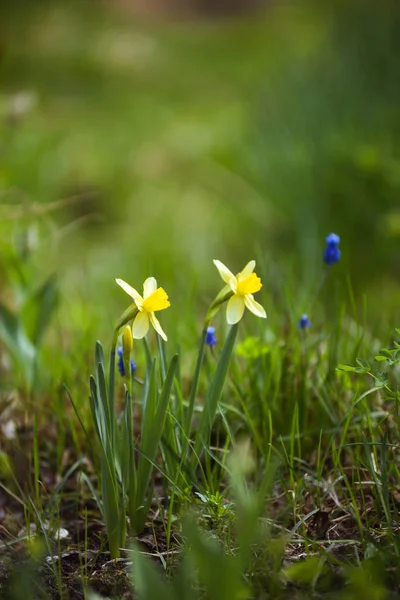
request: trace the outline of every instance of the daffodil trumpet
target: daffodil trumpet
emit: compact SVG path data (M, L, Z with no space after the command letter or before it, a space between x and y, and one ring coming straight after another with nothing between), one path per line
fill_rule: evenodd
M132 298L134 302L121 318L119 322L121 326L131 319L124 320L131 314L133 319L132 330L133 339L142 339L147 333L151 324L159 335L167 342L167 337L154 313L163 310L170 306L168 295L162 287L157 287L157 280L153 277L148 277L143 284L143 296L138 293L137 290L121 279L116 279L116 283Z
M227 310L226 315L228 324L233 325L239 322L243 316L245 307L260 318L266 318L266 313L263 307L259 303L254 300L253 294L259 291L262 287L261 279L253 272L256 264L254 260L250 261L236 276L219 260L213 260L214 263L217 268L222 279L227 284L221 291L212 305L209 312L213 316L215 312L223 302L227 301Z

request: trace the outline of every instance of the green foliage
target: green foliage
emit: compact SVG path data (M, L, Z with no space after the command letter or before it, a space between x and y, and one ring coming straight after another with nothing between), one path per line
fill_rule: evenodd
M398 341L393 341L394 348L381 348L374 358L375 362L380 364L386 362L390 370L390 373L371 366L367 360L359 358L356 359L356 366L339 364L338 370L350 373L362 374L366 374L373 378L375 388L383 388L386 394L386 398L399 400L400 396L398 391L394 389L393 385L397 381L395 368L400 362L400 345ZM394 381L390 382L389 377L392 372ZM400 330L396 328L396 333L400 336Z
M28 284L19 292L22 296L15 312L11 310L4 304L0 303L0 338L8 349L16 367L21 371L27 390L34 391L38 383L40 348L45 332L49 326L57 305L57 286L55 276L50 276L43 284L31 291Z
M249 597L242 575L243 570L250 564L252 555L260 541L260 526L259 519L263 505L263 496L269 487L271 480L271 474L266 474L259 492L249 489L245 478L248 471L248 463L244 447L231 457L230 481L232 494L235 501L227 505L219 494L212 496L198 495L201 501L199 512L201 518L212 513L217 520L226 519L228 512L231 525L229 530L233 537L228 548L224 547L216 532L222 533L220 528L215 529L215 520L210 531L201 530L196 523L196 513L187 516L183 524L183 537L185 541L184 557L171 582L162 581L156 568L149 559L141 554L137 547L134 553L133 568L133 583L140 600L152 600L160 596L178 600L201 597L201 593L197 593L199 583L209 599L225 599L240 600Z
M209 521L210 523L209 528L223 528L226 526L223 524L233 518L234 514L232 510L234 506L232 502L227 502L223 495L218 490L215 494L195 492L203 506L202 516L205 521Z
M182 460L186 462L189 434L184 431L190 427L194 407L192 403L197 389L204 354L205 336L203 331L197 360L188 416L181 412L182 423L177 417L179 430L185 434L183 439L171 437L171 432L167 432L162 443L165 423L171 424L167 413L174 381L180 396L175 376L178 363L178 354L174 355L167 370L165 350L160 339L158 344L161 368L161 387L157 380L156 359L152 358L146 339L144 345L146 360L146 376L143 387L142 409L141 413L140 450L136 448L133 427L132 392L132 373L128 379L128 385L125 389L125 406L119 426L115 409L115 399L114 379L116 346L120 327L133 317L126 310L115 331L110 358L109 386L106 383L103 350L100 342L96 344L96 357L97 375L90 379L90 398L92 415L101 449L100 466L102 493L101 507L108 537L111 554L116 559L125 543L126 529L126 512L129 517L131 531L136 534L143 531L153 496L153 486L151 479L158 453L162 451L162 456L171 449L164 439L169 440L182 450ZM205 451L205 461L209 461L211 432L227 375L239 325L233 325L228 336L209 385L192 455L192 470L199 463ZM179 484L188 483L182 472L182 464L175 460L172 464L165 458L165 477L180 493ZM129 355L124 355L125 373L131 373ZM214 507L218 507L220 498L217 494L214 498ZM206 503L211 507L212 501L211 496Z
M236 354L245 358L250 361L253 361L267 354L271 351L270 345L267 344L259 338L252 336L248 337L239 344L236 349Z
M317 556L315 556L305 560L294 564L286 569L285 574L289 581L300 584L307 585L312 585L319 577L324 560Z
M148 488L163 430L177 363L177 354L173 357L161 389L157 389L155 360L149 364L149 375L143 389L141 429L141 446L138 458L133 429L132 396L127 387L125 391L125 406L120 425L118 425L114 407L114 389L107 390L104 367L103 349L98 341L96 349L97 378L91 378L91 408L101 452L100 459L100 468L102 487L102 511L105 522L111 554L114 558L119 556L121 548L125 546L126 526L126 513L129 514L131 531L138 533L142 532L152 498L153 488ZM115 367L115 363L112 357L110 364L110 381ZM111 352L111 357L115 356L115 347Z
M36 364L36 351L33 345L28 338L23 330L22 325L17 316L10 311L6 306L2 305L0 308L0 335L3 341L7 346L16 362L24 374L26 383L29 388L33 385L35 376Z

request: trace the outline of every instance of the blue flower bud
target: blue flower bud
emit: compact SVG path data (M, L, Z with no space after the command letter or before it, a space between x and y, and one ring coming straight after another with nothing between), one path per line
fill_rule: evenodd
M303 314L300 320L299 321L299 327L304 330L305 329L311 327L311 323L309 319L308 318L307 314Z
M340 242L340 237L334 233L330 233L326 238L326 247L324 251L324 262L329 265L332 265L339 261L341 257L341 252L338 246Z
M121 377L125 377L126 373L125 370L125 366L123 356L123 350L121 345L117 350L118 358L119 356L117 365L121 376ZM133 376L136 370L136 365L134 361L130 359L131 371L131 375Z
M337 234L333 233L332 233L327 236L325 241L326 241L327 244L333 244L338 245L340 242L340 238Z
M207 329L206 339L205 342L208 346L212 347L218 343L218 342L215 335L215 331L216 331L215 327L209 326Z

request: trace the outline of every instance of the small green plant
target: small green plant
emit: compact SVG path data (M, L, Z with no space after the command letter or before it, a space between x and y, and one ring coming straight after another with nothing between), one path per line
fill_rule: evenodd
M347 364L339 364L337 368L340 371L362 375L368 375L373 379L374 386L377 390L382 389L385 394L384 399L400 401L400 392L394 388L396 381L396 366L400 364L400 343L393 340L393 347L389 348L381 348L374 358L375 363L380 365L386 363L389 371L383 371L372 365L367 359L357 358L355 365ZM396 333L400 336L400 329L395 329Z
M221 533L227 529L232 522L234 515L233 509L234 505L231 501L227 501L224 495L217 491L215 494L195 492L201 506L201 518L205 525L210 529L214 529L218 532Z

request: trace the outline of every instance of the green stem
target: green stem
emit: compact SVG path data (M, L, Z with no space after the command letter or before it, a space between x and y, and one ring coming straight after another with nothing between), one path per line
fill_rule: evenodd
M33 451L34 473L34 487L35 491L36 507L39 512L41 508L40 496L39 479L40 470L39 461L39 454L38 431L38 415L35 409L34 416L34 428Z
M166 377L167 370L165 348L163 344L163 341L160 335L157 332L157 338L158 348L160 359L161 369L162 383L163 385Z
M200 374L204 356L205 344L207 333L207 323L206 323L203 330L201 335L194 376L191 389L185 427L186 441L184 445L184 452L187 448L187 443L190 436L191 426L195 403L199 385Z

